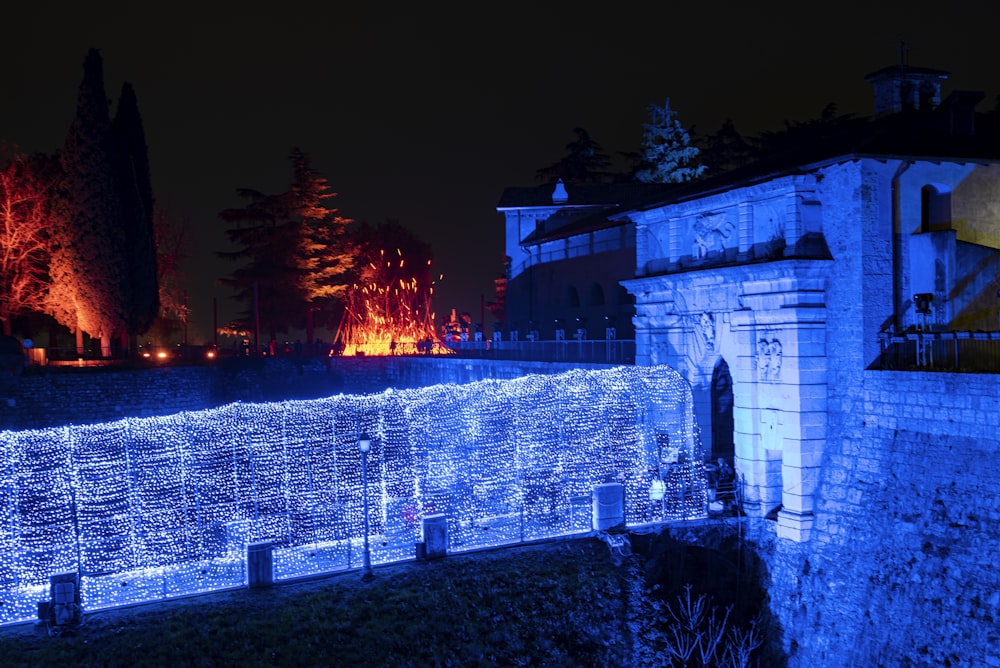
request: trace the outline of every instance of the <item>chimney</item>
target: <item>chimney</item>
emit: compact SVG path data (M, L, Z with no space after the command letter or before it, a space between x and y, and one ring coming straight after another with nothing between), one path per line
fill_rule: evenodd
M977 91L953 91L941 105L943 129L952 135L961 135L970 136L975 134L975 106L984 99L985 93Z
M941 102L941 82L951 76L948 72L900 64L881 69L866 76L865 80L873 84L874 90L874 114L878 116L912 110L928 111L937 108Z

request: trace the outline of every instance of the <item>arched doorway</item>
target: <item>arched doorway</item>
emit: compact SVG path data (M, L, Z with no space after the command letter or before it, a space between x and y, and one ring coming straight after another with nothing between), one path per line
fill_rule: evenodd
M711 462L715 463L721 457L732 466L735 452L734 441L733 396L732 379L728 365L724 359L720 357L714 368L711 385L711 419L712 445Z

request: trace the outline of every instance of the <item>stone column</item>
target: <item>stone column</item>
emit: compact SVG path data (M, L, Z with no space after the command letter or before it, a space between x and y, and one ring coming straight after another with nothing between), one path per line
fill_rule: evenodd
M50 618L56 625L75 625L81 621L81 601L80 582L78 573L73 571L54 574L50 576L50 593L51 599Z
M824 303L824 262L784 262L758 268L753 279L742 282L744 310L734 313L733 321L747 353L734 377L734 415L737 468L746 478L747 507L763 515L781 506L777 516L779 536L801 542L807 541L813 521L814 501L827 426L826 310Z

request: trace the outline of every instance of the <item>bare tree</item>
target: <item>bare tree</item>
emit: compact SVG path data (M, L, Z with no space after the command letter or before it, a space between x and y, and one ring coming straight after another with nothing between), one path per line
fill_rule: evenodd
M177 217L158 206L153 210L153 229L156 240L156 282L159 289L160 312L157 319L179 322L187 322L189 308L184 297L184 274L181 268L188 251L188 220Z
M12 317L32 311L40 311L49 287L48 267L50 255L49 230L54 214L51 197L60 180L59 162L54 158L40 155L28 157L11 148L5 164L0 171L0 318L3 322L3 334L11 335Z

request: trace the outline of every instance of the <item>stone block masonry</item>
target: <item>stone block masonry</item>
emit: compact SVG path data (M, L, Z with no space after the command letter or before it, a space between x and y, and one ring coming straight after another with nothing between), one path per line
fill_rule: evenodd
M1000 549L1000 437L997 425L1000 408L998 376L986 375L890 372L865 372L861 414L839 418L845 427L828 442L819 486L816 519L810 542L799 545L775 538L773 528L759 522L764 534L755 539L759 553L768 554L771 610L784 634L781 639L791 668L810 666L899 666L903 665L1000 666L1000 572L995 565Z
M130 370L86 369L37 371L7 380L0 388L0 430L25 430L110 421L131 417L149 417L212 408L234 402L258 402L321 398L341 393L378 393L388 388L401 389L417 388L439 383L465 384L489 378L511 379L530 374L560 373L575 368L606 368L611 365L478 360L438 358L340 357L334 358L288 357L264 359L234 358L221 360L215 366L183 366Z

